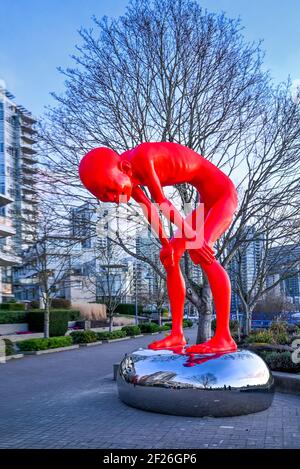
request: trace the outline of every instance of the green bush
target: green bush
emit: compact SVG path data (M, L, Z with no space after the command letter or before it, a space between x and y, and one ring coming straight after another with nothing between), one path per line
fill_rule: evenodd
M298 328L296 324L288 324L287 327L287 332L290 334L296 334L298 332Z
M51 337L48 339L44 338L24 340L17 343L18 346L21 351L36 351L49 349L69 346L72 345L72 339L69 335L65 337Z
M10 356L15 354L16 353L15 350L14 345L12 341L6 338L4 338L5 346L6 356Z
M98 332L97 335L97 340L104 340L108 339L110 340L115 339L122 338L126 337L126 332L122 330L114 330L116 331L108 332Z
M21 312L7 311L0 310L0 324L7 324L22 323L26 323L27 321L26 316L26 312L20 311Z
M125 332L127 336L132 336L139 335L141 334L141 330L139 326L135 325L128 325L130 326L125 326L120 330L125 331Z
M253 332L246 338L246 343L259 343L276 344L280 344L284 345L289 343L289 336L287 330L287 324L280 322L273 322L270 329Z
M193 325L193 321L188 319L185 319L183 322L183 327L185 328L194 326Z
M92 343L97 341L98 340L97 333L91 330L86 330L84 331L73 331L70 335L72 338L74 344L88 343Z
M163 318L168 318L169 314L169 310L166 308L161 308L160 313Z
M232 334L236 334L238 333L239 325L239 321L235 320L230 320L229 325L231 333ZM211 327L214 332L216 329L216 319L213 319L211 323Z
M50 320L49 331L50 337L57 336L64 336L67 331L68 327L68 321L74 321L79 319L80 315L79 311L73 310L60 310L50 309ZM28 326L30 331L39 332L43 332L44 328L44 310L34 310L32 311L28 311L26 315L26 322L28 322Z
M270 330L273 335L276 344L288 344L289 342L289 337L288 332L287 323L274 321L271 325Z
M249 343L260 343L275 344L275 340L273 335L271 331L269 330L264 330L260 331L251 333L250 334L246 339L246 342Z
M40 307L40 302L37 300L32 300L28 305L28 310L35 309L39 309Z
M8 303L1 303L0 306L0 310L11 311L24 311L25 309L25 305L22 303L17 303L12 302Z
M61 298L53 298L51 302L51 308L56 309L69 309L71 306L71 302L69 299Z
M116 313L122 316L123 315L135 315L135 304L130 304L122 303L118 305L116 309ZM138 309L138 315L141 315L143 312L143 308L139 304Z
M67 336L63 337L51 337L47 340L49 340L49 349L56 348L69 346L73 344L72 338L70 336Z
M263 351L258 353L265 361L272 371L280 371L287 372L296 373L300 372L300 364L297 364L292 361L291 353L287 351L281 352L269 352Z
M167 331L171 329L172 328L172 324L171 323L167 323L163 325L160 327L161 332L162 331Z
M150 323L143 323L139 325L139 326L141 333L150 333L159 332L160 330L160 328L158 324L153 322L148 322Z

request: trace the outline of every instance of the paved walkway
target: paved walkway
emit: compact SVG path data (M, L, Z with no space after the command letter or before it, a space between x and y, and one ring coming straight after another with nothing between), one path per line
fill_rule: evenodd
M122 358L125 352L144 346L158 337L154 336L107 344L98 347L86 348L54 354L26 358L0 365L0 448L199 448L300 448L300 397L284 394L276 394L273 405L266 411L246 416L219 419L180 417L150 413L129 407L119 401L115 384L112 380L112 364ZM187 332L194 339L195 330Z

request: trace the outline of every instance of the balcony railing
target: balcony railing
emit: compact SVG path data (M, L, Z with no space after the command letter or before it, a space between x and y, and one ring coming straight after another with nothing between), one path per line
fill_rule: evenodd
M28 167L27 162L23 162L22 167L22 169L24 172L34 174L36 172L36 168L31 165L29 166Z
M35 143L36 143L37 140L34 138L34 134L29 134L31 133L25 132L24 131L21 133L21 137L25 144L27 143L27 144L31 145Z
M33 175L25 174L22 175L22 180L24 184L29 185L27 184L32 185L36 183L36 181Z
M27 154L23 153L22 158L23 156L23 161L27 163L28 164L36 164L37 162L37 160L35 156L33 155L35 154Z
M24 132L31 134L32 134L32 135L37 133L36 129L32 127L30 123L26 122L22 122L21 125L21 131Z
M0 216L0 224L3 225L10 227L14 225L12 225L12 220L6 217Z
M23 154L35 154L37 153L35 149L33 149L31 145L24 142L24 141L21 143L21 147Z
M22 188L23 193L24 191L24 195L25 193L32 194L37 194L37 189L33 186L29 186L25 185Z
M21 263L21 258L18 256L8 253L4 253L4 252L0 250L0 266L5 267L22 264Z
M14 201L13 200L13 199L7 195L5 194L0 194L0 208L2 205L2 207Z

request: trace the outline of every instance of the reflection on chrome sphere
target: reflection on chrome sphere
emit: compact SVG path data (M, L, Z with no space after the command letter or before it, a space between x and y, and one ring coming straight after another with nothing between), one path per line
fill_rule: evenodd
M125 356L120 365L117 377L117 382L120 399L127 404L145 410L169 414L191 416L211 416L220 417L241 415L266 410L272 403L274 390L274 380L266 364L259 356L247 350L239 350L235 352L189 356L184 353L179 354L169 350L159 350L141 349Z

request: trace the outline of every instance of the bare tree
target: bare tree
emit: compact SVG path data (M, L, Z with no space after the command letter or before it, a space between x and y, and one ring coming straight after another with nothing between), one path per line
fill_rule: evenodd
M69 276L72 270L72 262L76 256L76 239L70 237L67 227L65 232L57 230L57 218L53 214L49 206L43 203L39 204L38 229L33 243L27 250L23 252L23 259L22 266L16 269L16 279L20 278L28 284L35 285L38 289L38 295L44 310L44 335L47 339L49 335L50 309L52 300Z
M60 96L54 94L58 106L50 110L41 131L44 143L45 169L51 180L51 192L55 187L57 200L65 206L85 200L89 196L82 189L77 174L78 162L85 152L96 146L109 146L120 153L146 141L175 141L201 153L221 168L238 183L240 196L240 205L235 222L218 244L218 256L226 268L243 242L250 242L245 236L245 226L250 223L263 227L270 212L275 226L280 218L278 210L282 210L286 202L292 200L292 206L284 218L289 229L295 226L297 193L297 182L290 178L299 161L299 110L289 97L289 84L273 90L268 75L262 72L263 55L259 44L247 44L242 35L240 21L209 13L192 0L133 0L129 4L125 15L115 20L94 18L95 30L80 30L81 41L73 68L61 70L66 80L66 92ZM185 253L184 265L187 282L187 297L198 310L200 315L198 341L206 340L210 334L212 303L211 295L205 276L201 287L195 285L190 276L189 261ZM119 231L115 241L129 254L149 264L159 276L164 277L164 273L147 253L137 255L134 247L125 242L123 233ZM198 193L185 183L175 188L175 199L194 208L199 201ZM131 211L140 213L133 205Z
M295 307L293 303L284 295L279 293L275 294L271 292L266 293L265 297L260 300L254 307L254 311L265 313L285 313L290 311L294 311Z
M134 285L134 272L131 264L124 259L124 255L119 246L114 243L108 238L105 240L101 240L96 246L92 256L92 260L88 264L88 271L86 274L89 280L88 284L88 288L92 288L96 295L96 300L106 306L107 317L109 322L109 331L112 330L114 316L119 305L125 301L130 294L131 296ZM130 273L130 267L132 268Z

